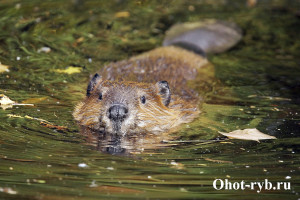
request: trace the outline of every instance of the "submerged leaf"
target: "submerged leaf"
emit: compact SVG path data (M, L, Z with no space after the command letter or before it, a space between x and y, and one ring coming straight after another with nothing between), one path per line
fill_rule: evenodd
M259 143L259 140L272 139L276 139L276 137L265 134L261 132L255 128L254 129L250 129L238 130L233 131L228 133L220 132L219 133L233 139L251 140L258 141Z
M82 69L81 67L77 67L69 66L68 68L64 69L57 69L53 71L55 72L62 73L71 74L76 73L80 73Z

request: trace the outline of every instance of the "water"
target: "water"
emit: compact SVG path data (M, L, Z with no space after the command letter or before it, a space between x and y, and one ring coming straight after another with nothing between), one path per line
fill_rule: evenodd
M299 62L300 43L299 38L299 1L261 1L253 8L247 7L245 1L207 1L182 2L138 1L127 2L123 1L104 2L88 1L0 1L0 63L10 66L9 72L0 73L0 92L20 103L32 103L36 106L17 106L0 110L0 199L246 199L298 199L300 190L299 163L299 79L300 75ZM137 148L132 150L130 141L123 146L127 151L120 151L102 148L85 140L72 118L73 107L84 95L89 75L107 63L123 59L160 46L165 31L175 22L197 21L205 18L225 19L235 21L243 30L243 39L237 46L228 52L217 55L209 55L209 60L216 66L216 78L220 81L214 92L209 93L201 115L198 119L184 127L171 138L173 142ZM247 189L217 190L212 187L214 179L227 179L232 182L263 182L267 179L274 184L278 182L290 182L290 189L272 190ZM228 140L217 132L231 131L245 128L256 128L263 132L277 137L277 140L253 141ZM67 74L57 71L66 69L70 66L77 67L82 73ZM61 130L53 129L41 125L41 119L54 125L68 127ZM48 47L52 50L47 53L39 50L43 47Z

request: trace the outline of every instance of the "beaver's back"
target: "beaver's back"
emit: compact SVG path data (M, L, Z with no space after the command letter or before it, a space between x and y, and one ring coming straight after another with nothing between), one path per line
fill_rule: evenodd
M100 72L103 78L111 81L122 80L139 82L154 83L163 80L168 81L172 92L174 94L180 95L181 98L188 99L194 99L197 95L188 84L188 81L195 80L200 70L210 65L206 58L194 53L175 46L168 46L166 47L161 47L123 61L112 63L104 67Z

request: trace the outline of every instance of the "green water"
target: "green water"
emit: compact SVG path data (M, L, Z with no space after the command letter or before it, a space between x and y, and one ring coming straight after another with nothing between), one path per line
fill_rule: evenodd
M247 7L245 1L110 1L15 1L1 0L0 5L0 62L10 67L8 72L0 73L0 94L4 94L16 102L33 103L35 106L17 106L0 110L0 199L184 199L299 199L300 185L299 167L300 123L299 117L300 61L300 1L261 0L254 8ZM76 103L83 98L89 75L107 63L123 59L160 46L166 30L172 25L179 22L196 21L208 18L235 21L243 29L243 39L239 44L228 52L217 55L209 55L209 60L216 66L216 78L220 80L215 92L209 94L200 118L184 127L176 134L177 140L163 148L154 148L114 155L100 151L95 145L88 144L80 134L71 114ZM286 190L254 190L215 190L212 183L216 179L227 179L232 182L262 182L266 179L274 184L278 182L290 182L290 189ZM277 140L254 141L226 140L217 131L231 131L246 128L256 128L263 132L277 137ZM33 118L43 119L55 125L64 126L69 129L60 131L42 126L39 120ZM79 67L82 72L70 74L60 73L56 69L65 69L70 66ZM47 53L37 51L42 47L50 47L51 51ZM8 117L13 115L22 117ZM26 114L32 118L25 118ZM179 142L189 140L193 142Z

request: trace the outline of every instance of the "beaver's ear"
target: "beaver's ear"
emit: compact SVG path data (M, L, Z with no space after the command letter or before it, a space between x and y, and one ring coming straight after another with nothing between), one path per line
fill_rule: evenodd
M159 95L160 95L163 101L163 104L166 106L168 106L170 102L171 98L171 92L167 81L160 81L156 83L156 87L158 88Z
M89 83L87 88L87 92L86 95L89 96L90 96L91 92L95 87L102 79L102 77L96 73L93 77Z

